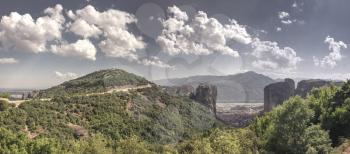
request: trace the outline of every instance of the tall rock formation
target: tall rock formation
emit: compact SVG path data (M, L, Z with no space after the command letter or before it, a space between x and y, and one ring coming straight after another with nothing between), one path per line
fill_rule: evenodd
M291 79L285 79L285 81L284 82L280 82L274 83L269 85L264 88L264 111L269 111L274 107L282 103L286 100L288 99L295 94L295 84L293 80Z
M191 98L200 103L206 106L212 110L215 115L216 115L216 109L217 91L217 87L213 85L205 84L201 83L196 89L195 93L193 94L192 94Z
M326 86L332 86L330 85L339 86L341 85L345 82L339 82L323 80L317 79L303 80L299 82L296 89L295 88L295 84L293 80L291 79L285 79L285 81L284 82L280 82L274 83L269 85L264 88L264 111L269 111L274 107L282 103L286 100L293 96L297 95L303 98L305 98L310 91L315 88L320 88Z
M339 82L329 81L317 79L311 79L309 80L304 80L299 82L296 91L296 95L298 95L302 97L302 98L306 98L307 94L313 89L316 88L320 88L325 86L329 86L333 85L338 86L342 84L343 84L343 82Z

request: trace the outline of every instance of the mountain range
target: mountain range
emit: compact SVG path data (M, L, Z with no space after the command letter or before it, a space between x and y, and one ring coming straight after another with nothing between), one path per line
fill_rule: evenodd
M159 80L154 81L156 84L164 86L173 86L190 85L194 87L198 86L201 83L208 83L217 86L218 94L218 102L226 103L243 103L248 102L252 103L257 102L262 103L264 99L264 90L263 92L264 87L272 83L276 82L276 80L264 75L256 73L252 71L248 71L250 72L241 73L233 75L221 76L194 76L183 78L178 78Z

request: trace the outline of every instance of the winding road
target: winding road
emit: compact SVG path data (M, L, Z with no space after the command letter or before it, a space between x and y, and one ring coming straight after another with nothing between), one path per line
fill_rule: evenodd
M127 92L131 90L136 90L148 88L152 87L152 85L150 84L146 84L148 85L134 86L130 85L118 87L113 88L105 92L95 93L83 94L86 96L100 95L109 94L117 92ZM0 100L6 101L11 104L15 104L15 107L17 107L21 104L27 101L29 101L32 99L24 100L10 100L7 98L1 98L0 96ZM51 101L51 98L42 98L44 99L39 99L42 101Z

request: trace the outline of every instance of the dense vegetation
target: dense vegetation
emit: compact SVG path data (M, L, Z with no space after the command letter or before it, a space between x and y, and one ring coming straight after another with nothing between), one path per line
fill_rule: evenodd
M123 70L117 69L109 69L105 70L101 70L73 80L66 82L62 83L62 84L40 92L38 97L51 97L59 95L64 96L75 94L80 94L98 92L102 92L106 91L110 88L121 86L125 86L132 85L136 86L141 85L146 85L151 83L144 78L127 72Z
M187 98L174 96L169 95L155 85L149 88L134 90L127 92L119 92L94 95L80 95L97 90L92 87L87 91L78 91L83 87L90 87L93 82L105 81L96 87L120 86L127 85L141 85L148 84L148 81L134 75L123 72L119 70L106 70L93 73L81 78L64 83L63 85L75 85L63 90L66 94L51 90L55 88L43 91L41 94L48 94L53 99L49 100L40 100L44 95L35 99L23 103L17 107L10 107L7 102L0 102L1 111L0 114L0 124L1 130L5 136L0 139L0 149L4 149L0 153L21 153L25 151L29 153L37 153L36 150L51 151L48 153L75 153L78 151L89 151L86 153L95 153L94 150L100 151L100 153L118 153L122 152L129 153L130 149L137 153L160 152L167 149L167 145L174 145L183 140L191 138L194 134L199 134L208 130L219 124L214 115L208 108ZM77 92L69 93L76 90Z
M4 111L7 110L10 106L10 105L7 101L3 100L0 100L0 111Z
M21 104L18 108L6 105L5 109L0 112L0 153L103 153L147 153L195 153L199 154L224 153L240 153L244 154L255 153L285 153L298 154L305 153L316 154L339 153L343 150L349 148L350 142L345 139L350 138L350 80L341 87L330 87L313 90L306 99L295 97L290 99L257 119L248 127L239 129L227 127L216 121L212 113L205 107L187 98L172 96L160 90L157 86L126 92L89 96L72 94L68 95L54 95L52 100L46 101L34 100Z
M341 87L335 87L335 86L318 89L313 90L305 100L298 97L293 98L287 101L282 105L274 109L262 117L257 119L255 123L251 127L259 139L258 146L260 151L280 153L329 153L332 151L332 147L336 147L343 143L345 139L350 137L350 81L349 81Z

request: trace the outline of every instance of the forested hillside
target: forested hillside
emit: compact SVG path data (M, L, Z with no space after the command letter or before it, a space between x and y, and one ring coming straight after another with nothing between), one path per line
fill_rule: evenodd
M350 80L340 88L334 86L313 90L306 99L294 97L254 120L252 124L247 127L239 129L226 126L217 121L211 111L206 107L185 97L170 96L155 85L149 88L97 95L84 96L80 94L85 92L74 93L67 95L54 94L50 101L43 101L36 99L23 103L17 107L9 105L4 102L0 102L0 153L102 153L185 153L209 154L214 153L240 153L244 154L255 153L287 153L296 154L309 153L314 154L339 153L349 149L350 113Z
M164 145L175 144L196 134L207 131L219 123L215 118L214 114L206 107L187 98L172 96L164 92L155 85L141 89L124 92L119 92L91 95L84 95L93 92L98 92L112 86L141 85L152 84L144 79L135 75L119 70L106 70L93 73L78 79L66 82L59 86L50 89L41 91L41 96L36 99L23 103L17 108L6 105L6 102L2 103L5 107L0 113L0 125L4 134L15 140L26 140L24 144L29 144L31 145L19 145L15 142L5 143L14 145L1 145L10 147L2 149L10 153L16 153L16 148L10 148L15 145L19 148L33 148L23 146L32 146L31 144L50 144L48 148L74 152L74 148L70 146L67 142L73 142L77 144L88 144L87 141L96 142L100 142L99 137L103 142L101 146L112 149L115 153L118 148L124 148L118 142L139 142L151 143L155 146L161 146L152 150L161 150ZM43 101L44 96L49 96L53 99ZM0 153L4 152L0 147ZM27 152L28 149L21 149ZM89 90L79 90L85 88ZM96 148L94 144L91 148ZM18 138L18 134L22 134Z

